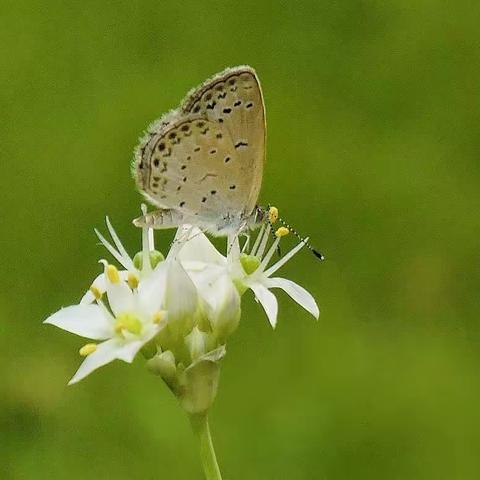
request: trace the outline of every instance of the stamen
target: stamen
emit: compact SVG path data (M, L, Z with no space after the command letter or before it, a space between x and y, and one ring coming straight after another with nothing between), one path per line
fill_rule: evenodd
M248 248L250 244L250 233L249 235L247 232L245 241L241 250L241 253L245 253L245 252Z
M148 273L152 270L151 265L149 259L149 255L151 244L149 230L150 230L148 226L143 226L142 229L142 271ZM147 206L142 203L141 208L144 217L147 213Z
M127 280L128 284L132 290L137 288L139 283L139 280L136 274L129 272L128 275Z
M257 257L262 258L263 255L268 241L271 230L271 225L272 224L268 223L265 230L260 246L256 255Z
M120 278L118 270L114 265L108 264L106 267L106 273L107 277L112 284L116 284L120 282Z
M272 206L273 207L270 207L268 214L269 221L272 225L273 224L277 221L279 213L277 208Z
M277 229L275 233L275 236L279 238L287 235L291 232L290 231L288 228L284 227L281 227Z
M94 296L97 301L101 299L103 294L96 286L93 285L90 287L90 291Z
M159 311L153 315L153 323L157 324L157 325L161 323L164 319L164 315L163 312Z
M267 224L263 223L260 229L250 253L250 255L256 255L256 252L258 248L264 232L266 225Z
M262 261L261 266L261 271L263 271L266 267L277 249L280 242L280 240L281 236L277 236L277 237L270 248Z
M80 348L79 353L81 356L85 357L91 354L96 351L97 347L97 345L93 343L89 343Z

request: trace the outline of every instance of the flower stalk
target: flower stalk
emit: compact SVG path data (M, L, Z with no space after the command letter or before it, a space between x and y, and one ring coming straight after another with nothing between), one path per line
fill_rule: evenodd
M200 450L200 457L206 480L222 480L220 471L216 457L208 421L208 414L203 414L191 415L190 420L193 431L198 441Z

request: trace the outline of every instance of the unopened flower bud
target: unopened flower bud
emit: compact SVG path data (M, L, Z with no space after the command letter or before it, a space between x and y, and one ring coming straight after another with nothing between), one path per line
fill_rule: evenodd
M196 327L194 327L190 334L185 337L185 342L190 352L191 357L193 361L197 360L200 356L204 354L206 350L206 344L208 335L200 330Z
M176 372L176 367L174 354L170 351L166 351L156 355L147 362L147 366L150 371L155 374L160 376L164 379L166 383L170 385L175 378Z
M223 276L216 282L215 287L217 294L218 302L216 306L210 309L209 317L212 329L215 334L222 342L235 331L239 323L241 314L240 301L240 295L234 284L228 276Z
M150 263L153 270L160 262L164 261L164 256L160 251L156 250L151 250L149 253L150 259ZM140 271L143 269L143 252L139 252L134 256L133 261L135 268Z

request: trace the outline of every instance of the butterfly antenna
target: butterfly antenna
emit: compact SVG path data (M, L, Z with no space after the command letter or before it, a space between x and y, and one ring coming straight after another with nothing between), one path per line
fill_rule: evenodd
M306 239L306 238L301 236L298 232L282 219L283 218L278 217L278 221L292 233L299 240L304 243L309 250L319 259L323 261L325 259L324 255L313 247Z

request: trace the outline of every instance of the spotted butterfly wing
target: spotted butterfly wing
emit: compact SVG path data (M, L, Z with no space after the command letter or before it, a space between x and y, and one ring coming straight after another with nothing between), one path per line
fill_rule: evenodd
M185 223L192 223L215 233L220 233L225 230L242 228L252 214L260 191L265 153L265 113L260 85L254 70L249 67L234 67L216 75L188 94L180 108L171 112L152 125L136 151L134 175L141 191L150 201L161 209L137 220L137 224L147 223L157 228L166 228Z

